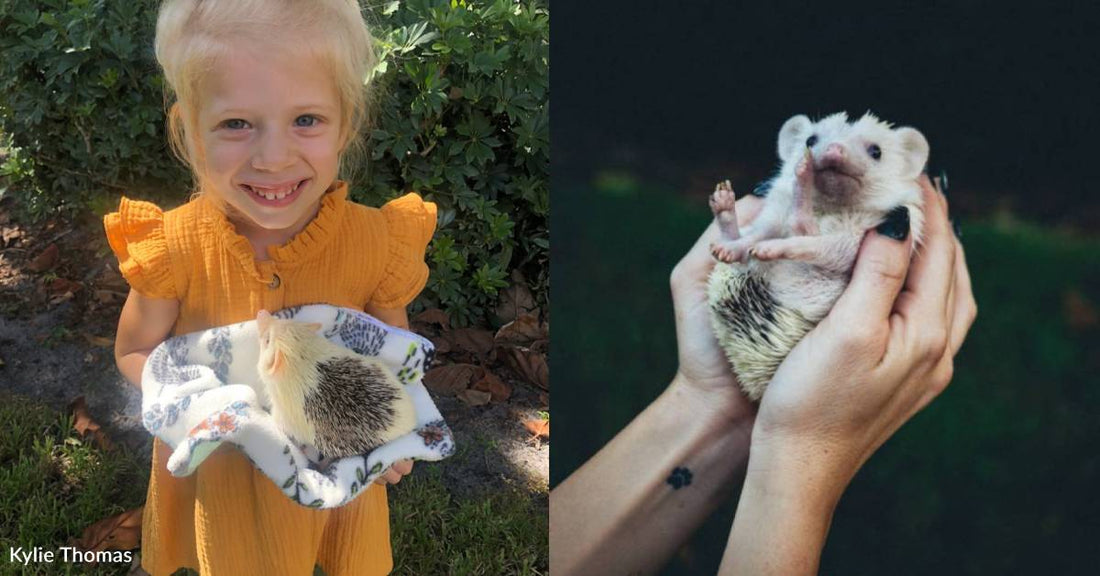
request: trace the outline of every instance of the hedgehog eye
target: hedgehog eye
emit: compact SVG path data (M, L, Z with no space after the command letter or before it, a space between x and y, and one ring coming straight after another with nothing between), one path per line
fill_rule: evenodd
M880 147L876 144L872 144L867 147L868 154L874 159L878 161L881 157L882 153Z
M815 134L816 135L811 135L806 141L806 146L809 147L813 147L818 141L819 140L817 135Z

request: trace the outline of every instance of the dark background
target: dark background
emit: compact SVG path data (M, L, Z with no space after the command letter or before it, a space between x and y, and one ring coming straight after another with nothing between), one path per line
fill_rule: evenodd
M961 225L980 313L957 362L956 375L948 391L891 439L858 474L836 512L822 561L822 574L979 574L1094 573L1098 564L1100 453L1094 447L1100 439L1100 195L1093 184L1100 154L1099 8L1081 3L1020 7L994 2L856 3L642 3L611 0L597 3L558 3L553 20L552 196L555 429L550 483L556 485L600 448L663 390L677 368L668 274L710 220L705 198L719 179L730 178L740 195L776 169L775 139L781 122L798 112L818 117L844 109L855 117L870 109L886 120L919 128L932 144L932 169L949 171L951 212ZM667 566L667 574L714 574L737 502L732 498Z

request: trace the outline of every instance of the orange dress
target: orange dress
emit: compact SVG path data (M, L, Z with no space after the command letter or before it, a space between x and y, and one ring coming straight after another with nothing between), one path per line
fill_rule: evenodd
M376 210L348 201L346 184L338 181L322 198L322 206L312 222L285 245L268 248L270 259L256 262L252 246L210 200L201 197L165 213L152 203L122 199L119 210L104 217L108 240L131 287L147 297L178 299L181 305L173 336L253 319L260 309L273 310L315 302L363 310L367 304L385 308L403 308L423 289L429 273L423 256L436 224L436 206L410 193ZM316 562L329 576L387 574L392 568L386 488L375 484L346 506L318 511L296 504L228 442L222 445L189 477L174 477L165 468L172 449L158 440L154 441L151 476L143 518L142 567L154 576L169 575L181 567L196 569L204 576L259 574L296 576L311 575Z

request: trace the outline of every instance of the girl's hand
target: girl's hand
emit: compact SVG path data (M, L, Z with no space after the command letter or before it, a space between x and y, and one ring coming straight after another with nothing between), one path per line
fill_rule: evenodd
M375 481L376 484L384 485L389 484L396 484L405 476L411 473L413 466L413 459L400 460L396 462L379 477Z
M911 235L898 241L871 230L864 239L851 282L826 318L796 346L780 367L762 399L754 429L750 471L758 465L772 466L772 453L783 451L783 462L796 460L834 482L828 491L838 496L858 469L885 440L947 387L953 375L953 360L975 318L976 306L963 251L953 234L947 215L947 200L922 176L927 238L910 265Z
M741 392L731 367L712 330L707 293L707 279L716 263L709 246L720 237L717 223L712 222L695 244L674 268L670 280L675 314L679 361L679 368L672 385L694 393L699 393L707 397L707 403L721 407L732 417L738 419L752 417L752 406ZM753 220L763 207L763 199L749 195L737 201L736 206L739 227L743 227Z

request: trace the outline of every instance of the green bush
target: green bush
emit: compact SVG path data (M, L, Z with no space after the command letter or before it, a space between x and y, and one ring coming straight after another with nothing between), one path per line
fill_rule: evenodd
M385 4L375 17L379 33L380 61L375 80L381 98L370 144L369 177L357 181L367 186L353 190L353 196L375 204L402 190L418 190L440 205L439 229L429 251L432 270L425 302L444 308L458 324L480 319L497 299L498 291L511 285L511 271L520 270L545 310L549 286L549 173L549 20L547 11L537 4L520 4L507 0L478 3L415 0Z
M416 0L371 5L366 12L378 41L380 63L373 77L376 112L369 143L369 160L351 166L353 199L374 205L412 189L440 205L439 230L428 252L432 278L418 306L442 306L458 324L484 321L500 293L521 274L545 310L549 287L548 179L549 153L549 16L544 4L494 0L483 3ZM166 145L162 78L157 70L152 48L157 0L4 0L0 7L0 128L19 152L0 168L0 176L23 181L9 190L33 216L40 217L59 209L82 210L122 191L163 201L183 198L191 179Z
M0 130L11 137L12 143L26 160L19 171L7 170L9 176L25 176L20 198L25 209L38 218L59 208L82 209L98 194L136 188L167 188L183 193L190 181L185 170L170 154L165 141L162 80L157 69L152 47L157 1L111 2L104 0L6 0L0 6Z

